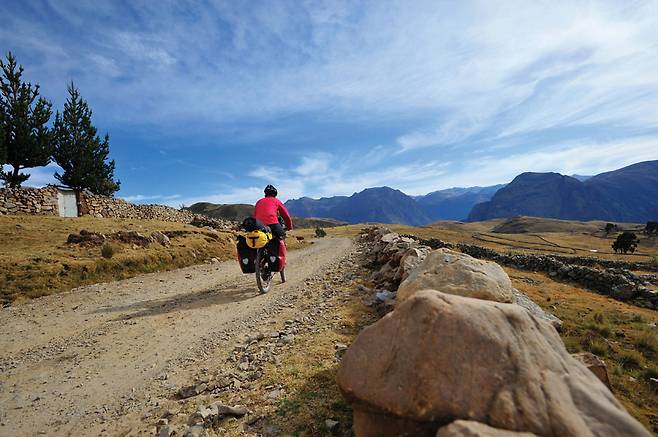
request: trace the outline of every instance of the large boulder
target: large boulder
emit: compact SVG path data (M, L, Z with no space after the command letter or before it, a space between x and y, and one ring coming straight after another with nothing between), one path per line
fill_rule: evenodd
M441 426L460 419L479 421L495 428L534 433L541 436L650 436L648 432L625 411L609 390L582 364L570 356L552 325L534 316L518 305L462 297L430 290L422 290L405 300L395 310L361 332L342 360L337 379L341 392L354 407L354 430L358 437L405 435L433 436Z
M397 296L398 302L402 302L419 290L430 289L437 290L445 293L457 295L501 302L512 302L513 298L512 284L508 276L502 268L496 263L477 259L462 253L443 248L430 253L424 260L400 285Z
M473 421L457 420L449 425L440 428L435 437L537 437L536 434L523 432L515 432L492 427L478 422Z

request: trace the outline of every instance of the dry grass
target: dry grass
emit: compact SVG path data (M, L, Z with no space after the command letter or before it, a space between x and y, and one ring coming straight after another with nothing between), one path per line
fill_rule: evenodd
M213 232L186 224L147 220L101 219L91 217L67 218L40 216L0 216L0 302L9 302L46 295L93 283L123 279L138 274L172 269L205 262L214 257L223 260L232 259L235 253L234 236L227 232ZM69 234L84 230L107 234L119 231L137 231L147 236L154 231L179 231L180 235L172 238L170 248L153 243L146 247L137 247L112 241L112 254L106 249L107 257L103 257L99 246L88 247L66 243ZM304 244L289 238L290 249L300 248Z
M342 343L349 346L364 327L375 322L378 318L374 311L362 304L354 287L330 299L335 303L330 317L325 320L318 319L315 324L316 333L307 332L296 336L294 345L284 354L280 355L281 363L265 365L264 376L249 393L249 399L242 399L248 404L258 405L258 414L266 416L256 425L262 429L269 428L278 430L278 435L295 436L331 436L325 425L325 420L330 419L338 421L340 425L333 435L351 435L352 417L351 406L342 398L335 380L340 363L336 356L336 343ZM269 390L265 388L281 384L285 389L285 395L270 404L262 401ZM233 424L222 425L230 436L244 435L244 428L237 422Z
M501 219L485 222L470 223L452 222L440 222L427 226L415 227L403 225L384 225L396 233L416 235L424 239L436 238L452 243L465 243L478 245L506 253L558 254L568 256L592 256L603 259L636 262L656 261L658 257L658 237L649 238L639 234L640 243L635 254L622 255L613 253L611 246L617 234L606 236L601 231L583 232L542 232L506 234L502 233L493 233L492 229L501 223ZM326 229L328 236L355 236L367 225L349 225ZM313 237L312 230L300 230L295 233L308 239ZM574 229L581 229L580 222L573 222ZM590 229L590 224L582 229ZM534 228L540 229L535 222Z
M543 274L517 270L505 267L512 280L515 287L527 294L542 307L562 319L563 323L562 338L570 352L589 351L603 358L607 365L613 392L629 411L635 417L654 433L658 432L658 398L648 379L656 373L656 358L658 313L651 310L640 308L598 295L570 284L554 282Z

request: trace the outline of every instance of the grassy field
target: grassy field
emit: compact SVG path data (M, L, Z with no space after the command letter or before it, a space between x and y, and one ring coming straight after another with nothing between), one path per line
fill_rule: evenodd
M658 236L648 237L640 233L641 225L631 224L620 224L622 229L635 231L640 241L638 248L634 254L615 254L612 250L611 246L618 233L605 234L602 230L606 222L572 222L557 220L529 218L524 217L507 220L498 219L485 222L468 223L456 222L438 222L431 225L416 227L401 225L384 225L396 233L416 235L425 239L436 238L453 243L468 243L490 248L502 252L548 254L556 254L568 256L591 256L603 259L637 262L655 261L658 257ZM345 236L357 235L364 225L350 225L326 229L328 235ZM303 230L306 237L312 235L315 230ZM499 232L500 230L514 231L510 233Z
M655 387L650 383L649 378L658 378L658 312L637 307L596 294L570 284L552 281L547 275L503 267L512 279L514 287L524 292L543 308L559 317L563 322L563 328L560 334L569 352L589 351L600 357L606 362L613 392L631 414L639 420L654 433L658 433L658 398Z
M42 216L0 216L0 303L13 302L67 290L82 285L121 279L144 273L166 270L206 262L213 258L221 260L232 259L235 255L234 235L228 232L216 232L180 223L141 220L101 219L89 217L69 218ZM171 238L171 246L165 247L157 243L142 247L113 242L114 254L111 258L101 257L101 246L84 246L67 243L67 235L85 230L107 234L119 231L136 231L148 236L154 231L176 231L178 235ZM288 242L290 248L294 249L304 245L292 237Z

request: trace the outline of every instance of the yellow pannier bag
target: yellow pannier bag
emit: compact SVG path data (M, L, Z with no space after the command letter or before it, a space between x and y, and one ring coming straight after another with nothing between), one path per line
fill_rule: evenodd
M253 249L259 249L265 246L272 238L272 234L258 230L250 232L243 234L246 240L247 246Z

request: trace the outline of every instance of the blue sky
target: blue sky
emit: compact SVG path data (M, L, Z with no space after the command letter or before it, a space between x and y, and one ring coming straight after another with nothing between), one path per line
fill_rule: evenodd
M556 171L568 174L594 174L658 156L658 2L652 1L347 1L87 1L3 0L0 4L0 51L13 51L26 69L26 78L41 85L43 94L60 110L66 97L66 82L73 79L94 111L94 122L101 133L108 132L122 187L119 196L141 203L189 204L202 200L220 203L255 202L266 183L275 183L284 199L350 194L368 187L388 185L414 195L454 186L489 185L508 181L522 171ZM32 170L31 184L40 185L52 180L53 166Z

